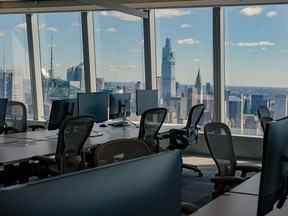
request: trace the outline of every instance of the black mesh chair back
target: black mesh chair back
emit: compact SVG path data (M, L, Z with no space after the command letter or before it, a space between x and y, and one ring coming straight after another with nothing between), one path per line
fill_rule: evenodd
M150 154L151 154L149 148L146 144L141 141L137 139L118 139L120 140L116 140L108 142L102 145L97 145L95 151L94 155L95 161L95 165L97 166L114 163L120 161L122 161L132 159Z
M5 122L6 122L7 131L20 132L26 132L27 128L27 111L25 106L22 102L14 101L8 101L7 106L6 114L6 118Z
M259 120L263 131L265 131L266 125L268 123L273 121L273 118L271 113L269 109L265 106L259 106L257 110L258 118Z
M77 117L66 118L63 123L59 129L58 139L58 143L55 157L60 173L64 173L66 167L70 168L70 166L80 166L83 161L81 157L82 149L84 145L92 130L95 119L90 116L81 116Z
M68 117L69 109L69 103L65 100L56 100L52 102L48 126L48 130L54 130L59 129L66 117ZM70 117L72 117L71 115Z
M228 126L223 123L218 123L212 122L214 123L208 123L204 128L204 134L207 145L211 155L213 158L217 166L218 170L218 175L221 176L235 176L236 164L237 163L236 159L233 146L231 133L229 128L228 127Z
M189 114L188 119L186 125L186 127L185 128L194 130L195 128L196 130L197 126L199 123L204 112L205 108L204 104L200 104L193 106L190 111Z
M154 152L159 152L159 142L157 136L160 129L165 120L167 113L167 109L165 108L151 108L153 109L146 110L141 116L140 125L139 136L138 138L146 144L147 144L151 151Z
M1 134L4 130L5 126L5 118L6 114L7 106L8 99L4 98L0 98L0 132Z

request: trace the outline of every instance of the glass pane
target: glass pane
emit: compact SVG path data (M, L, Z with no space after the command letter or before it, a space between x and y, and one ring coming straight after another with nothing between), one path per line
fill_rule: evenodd
M45 119L48 119L52 100L60 99L73 98L77 98L77 92L85 91L84 72L82 48L81 18L80 13L57 13L39 14L39 23L40 41L41 53L42 75Z
M160 98L159 102L161 106L165 106L169 111L167 122L171 123L184 124L187 122L188 114L192 106L201 103L205 104L205 112L200 124L203 124L213 119L213 106L214 102L213 91L213 64L212 21L212 8L199 8L189 9L185 9L162 9L156 10L157 55L157 87L159 91Z
M226 107L226 121L229 126L234 129L231 131L236 134L254 135L258 135L262 134L262 130L258 121L257 114L257 110L260 105L264 105L268 107L275 118L279 118L287 116L288 107L287 68L288 42L287 44L288 27L286 18L288 10L288 5L280 5L266 6L230 7L225 7L225 59L226 81L225 95Z
M137 120L136 111L136 90L145 88L144 57L143 47L144 43L143 34L143 22L141 18L114 11L102 11L94 13L94 22L96 58L97 91L109 90L114 93L131 93L131 106L130 104L131 113L130 120Z
M0 98L7 98L11 100L23 102L26 106L27 110L28 118L33 119L32 99L29 65L27 41L26 25L25 20L25 15L0 15Z

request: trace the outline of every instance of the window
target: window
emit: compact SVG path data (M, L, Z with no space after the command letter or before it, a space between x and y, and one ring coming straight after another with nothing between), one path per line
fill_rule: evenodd
M52 100L71 98L76 98L78 92L85 91L84 74L82 44L81 21L81 15L77 12L73 13L57 13L39 14L38 17L39 26L42 73L43 92L44 102L44 107L45 119L49 119L49 113Z
M144 49L143 22L141 18L114 11L103 11L94 13L95 50L96 54L96 83L97 91L107 90L116 93L131 93L131 113L130 120L137 120L136 111L136 90L145 88L144 57Z
M213 59L212 26L212 8L195 8L193 9L160 9L155 11L156 20L157 54L157 87L159 91L160 101L160 105L168 108L169 112L167 119L168 123L186 124L189 112L192 106L203 102L205 106L205 112L201 122L203 124L212 120L214 111L213 82Z
M287 39L288 31L286 19L286 15L288 11L288 5L283 5L279 6L275 5L265 6L233 7L225 7L225 74L226 78L225 97L226 123L233 129L232 132L236 134L253 135L258 135L263 134L257 118L257 108L261 105L267 106L272 112L275 118L280 118L288 115L287 63L288 47Z
M33 118L32 98L29 65L26 27L25 15L1 15L0 24L0 98L7 98L11 100L23 102L26 106L29 120Z

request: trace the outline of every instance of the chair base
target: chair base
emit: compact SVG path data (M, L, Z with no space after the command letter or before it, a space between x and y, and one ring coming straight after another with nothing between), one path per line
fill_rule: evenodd
M183 168L191 170L197 173L198 173L199 178L200 177L203 177L203 173L202 172L197 166L188 164L183 164L182 167Z

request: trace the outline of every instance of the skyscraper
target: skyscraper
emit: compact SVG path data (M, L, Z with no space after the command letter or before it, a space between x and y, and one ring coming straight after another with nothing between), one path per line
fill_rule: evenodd
M73 86L81 89L85 89L84 82L84 67L83 63L78 64L80 65L74 66L73 66L67 69L66 73L67 81L69 81L72 86L73 84Z
M202 93L202 83L201 79L200 68L198 70L197 76L195 82L195 87L200 95L201 91Z
M266 99L265 99L264 95L257 95L259 94L255 95L257 94L251 96L251 113L256 115L257 114L257 110L259 106L269 106L268 100Z
M175 97L176 95L176 89L175 70L175 61L174 52L172 51L170 38L166 38L165 46L163 47L162 54L162 67L161 86L161 95L163 100L169 99L171 97Z
M198 70L197 76L195 82L194 89L196 90L197 96L197 100L196 104L201 103L203 103L203 97L202 84L200 71L200 67Z
M288 99L287 95L277 95L275 98L275 102L273 108L274 113L274 117L275 119L279 119L284 117L287 116L288 112Z

